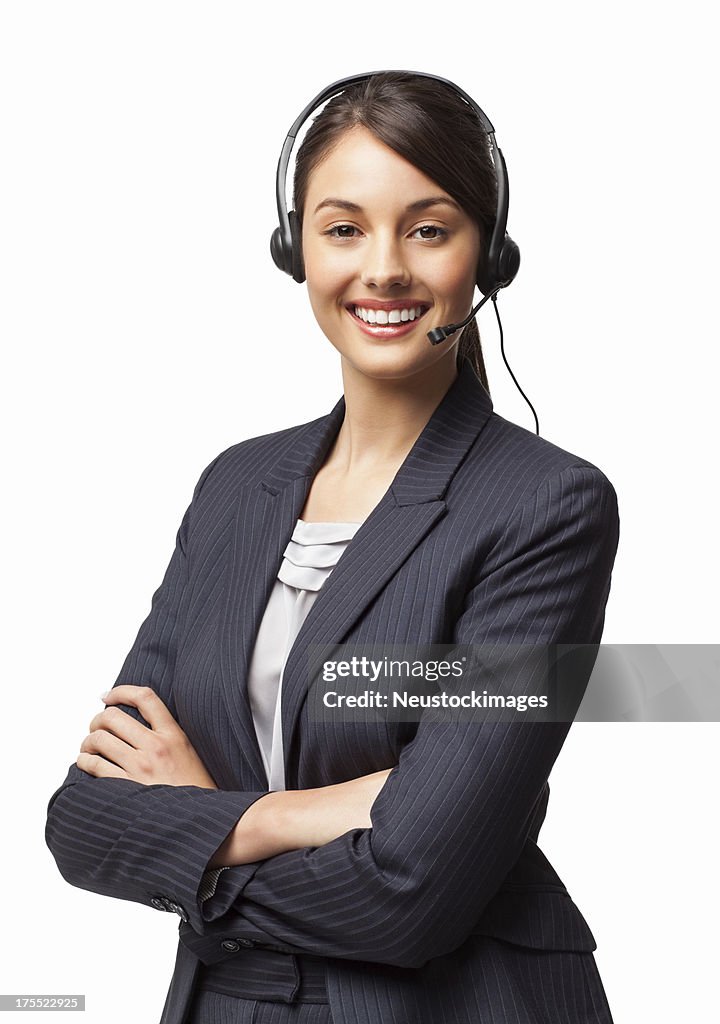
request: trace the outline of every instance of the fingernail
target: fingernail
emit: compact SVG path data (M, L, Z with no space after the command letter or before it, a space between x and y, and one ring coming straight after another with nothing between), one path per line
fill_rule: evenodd
M107 690L100 694L100 699L103 700L107 697L111 690Z

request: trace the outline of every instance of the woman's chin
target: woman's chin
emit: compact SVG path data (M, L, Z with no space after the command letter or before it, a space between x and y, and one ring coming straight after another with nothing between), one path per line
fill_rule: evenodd
M344 363L351 365L356 371L364 375L378 379L395 379L412 376L423 371L437 363L444 355L424 337L424 346L417 340L413 343L402 345L380 346L373 344L343 343L341 347L336 345Z

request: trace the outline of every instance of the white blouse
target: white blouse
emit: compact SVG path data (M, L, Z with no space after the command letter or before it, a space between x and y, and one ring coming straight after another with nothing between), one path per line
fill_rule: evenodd
M285 790L284 758L281 724L281 691L283 670L292 645L319 591L331 573L361 523L343 522L325 522L311 523L298 519L291 539L284 552L283 560L261 622L251 660L248 681L249 701L270 790ZM219 877L228 866L208 870L204 873L199 890L200 903L214 895Z
M281 698L283 670L292 645L319 592L361 523L343 522L308 522L298 519L291 539L284 552L284 557L259 629L250 665L248 681L248 694L257 736L267 774L269 790L285 790L284 757L281 723Z

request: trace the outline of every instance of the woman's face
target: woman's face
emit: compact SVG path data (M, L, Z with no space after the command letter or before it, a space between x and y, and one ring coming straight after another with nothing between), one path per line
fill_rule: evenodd
M472 305L480 243L479 227L438 184L379 140L368 129L358 126L348 131L311 174L305 203L302 239L307 284L312 310L323 332L338 351L356 370L372 377L399 378L415 374L445 358L454 360L461 331L434 347L426 336L429 329L464 319ZM355 314L357 305L366 310L365 317L382 321L386 313L390 323L367 324ZM419 319L412 321L409 306L424 310Z

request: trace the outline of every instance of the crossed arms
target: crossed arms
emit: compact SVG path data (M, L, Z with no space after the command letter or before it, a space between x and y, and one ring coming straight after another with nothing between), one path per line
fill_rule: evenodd
M63 877L72 884L98 893L152 905L158 893L168 894L187 919L181 927L181 939L198 953L227 934L286 951L415 967L462 944L521 853L528 836L534 810L570 726L566 723L473 723L421 720L415 738L405 747L371 807L371 828L352 828L323 845L302 847L221 871L214 894L202 903L199 895L207 869L223 844L231 849L237 823L267 792L232 792L189 786L147 785L120 778L93 778L74 764L48 806L46 840ZM517 508L467 593L453 640L459 644L599 643L619 532L616 495L607 478L594 467L579 463L554 474ZM193 502L182 521L172 559L115 685L141 681L152 688L173 714L172 684L175 655L183 627ZM211 468L211 462L195 488L194 502Z

